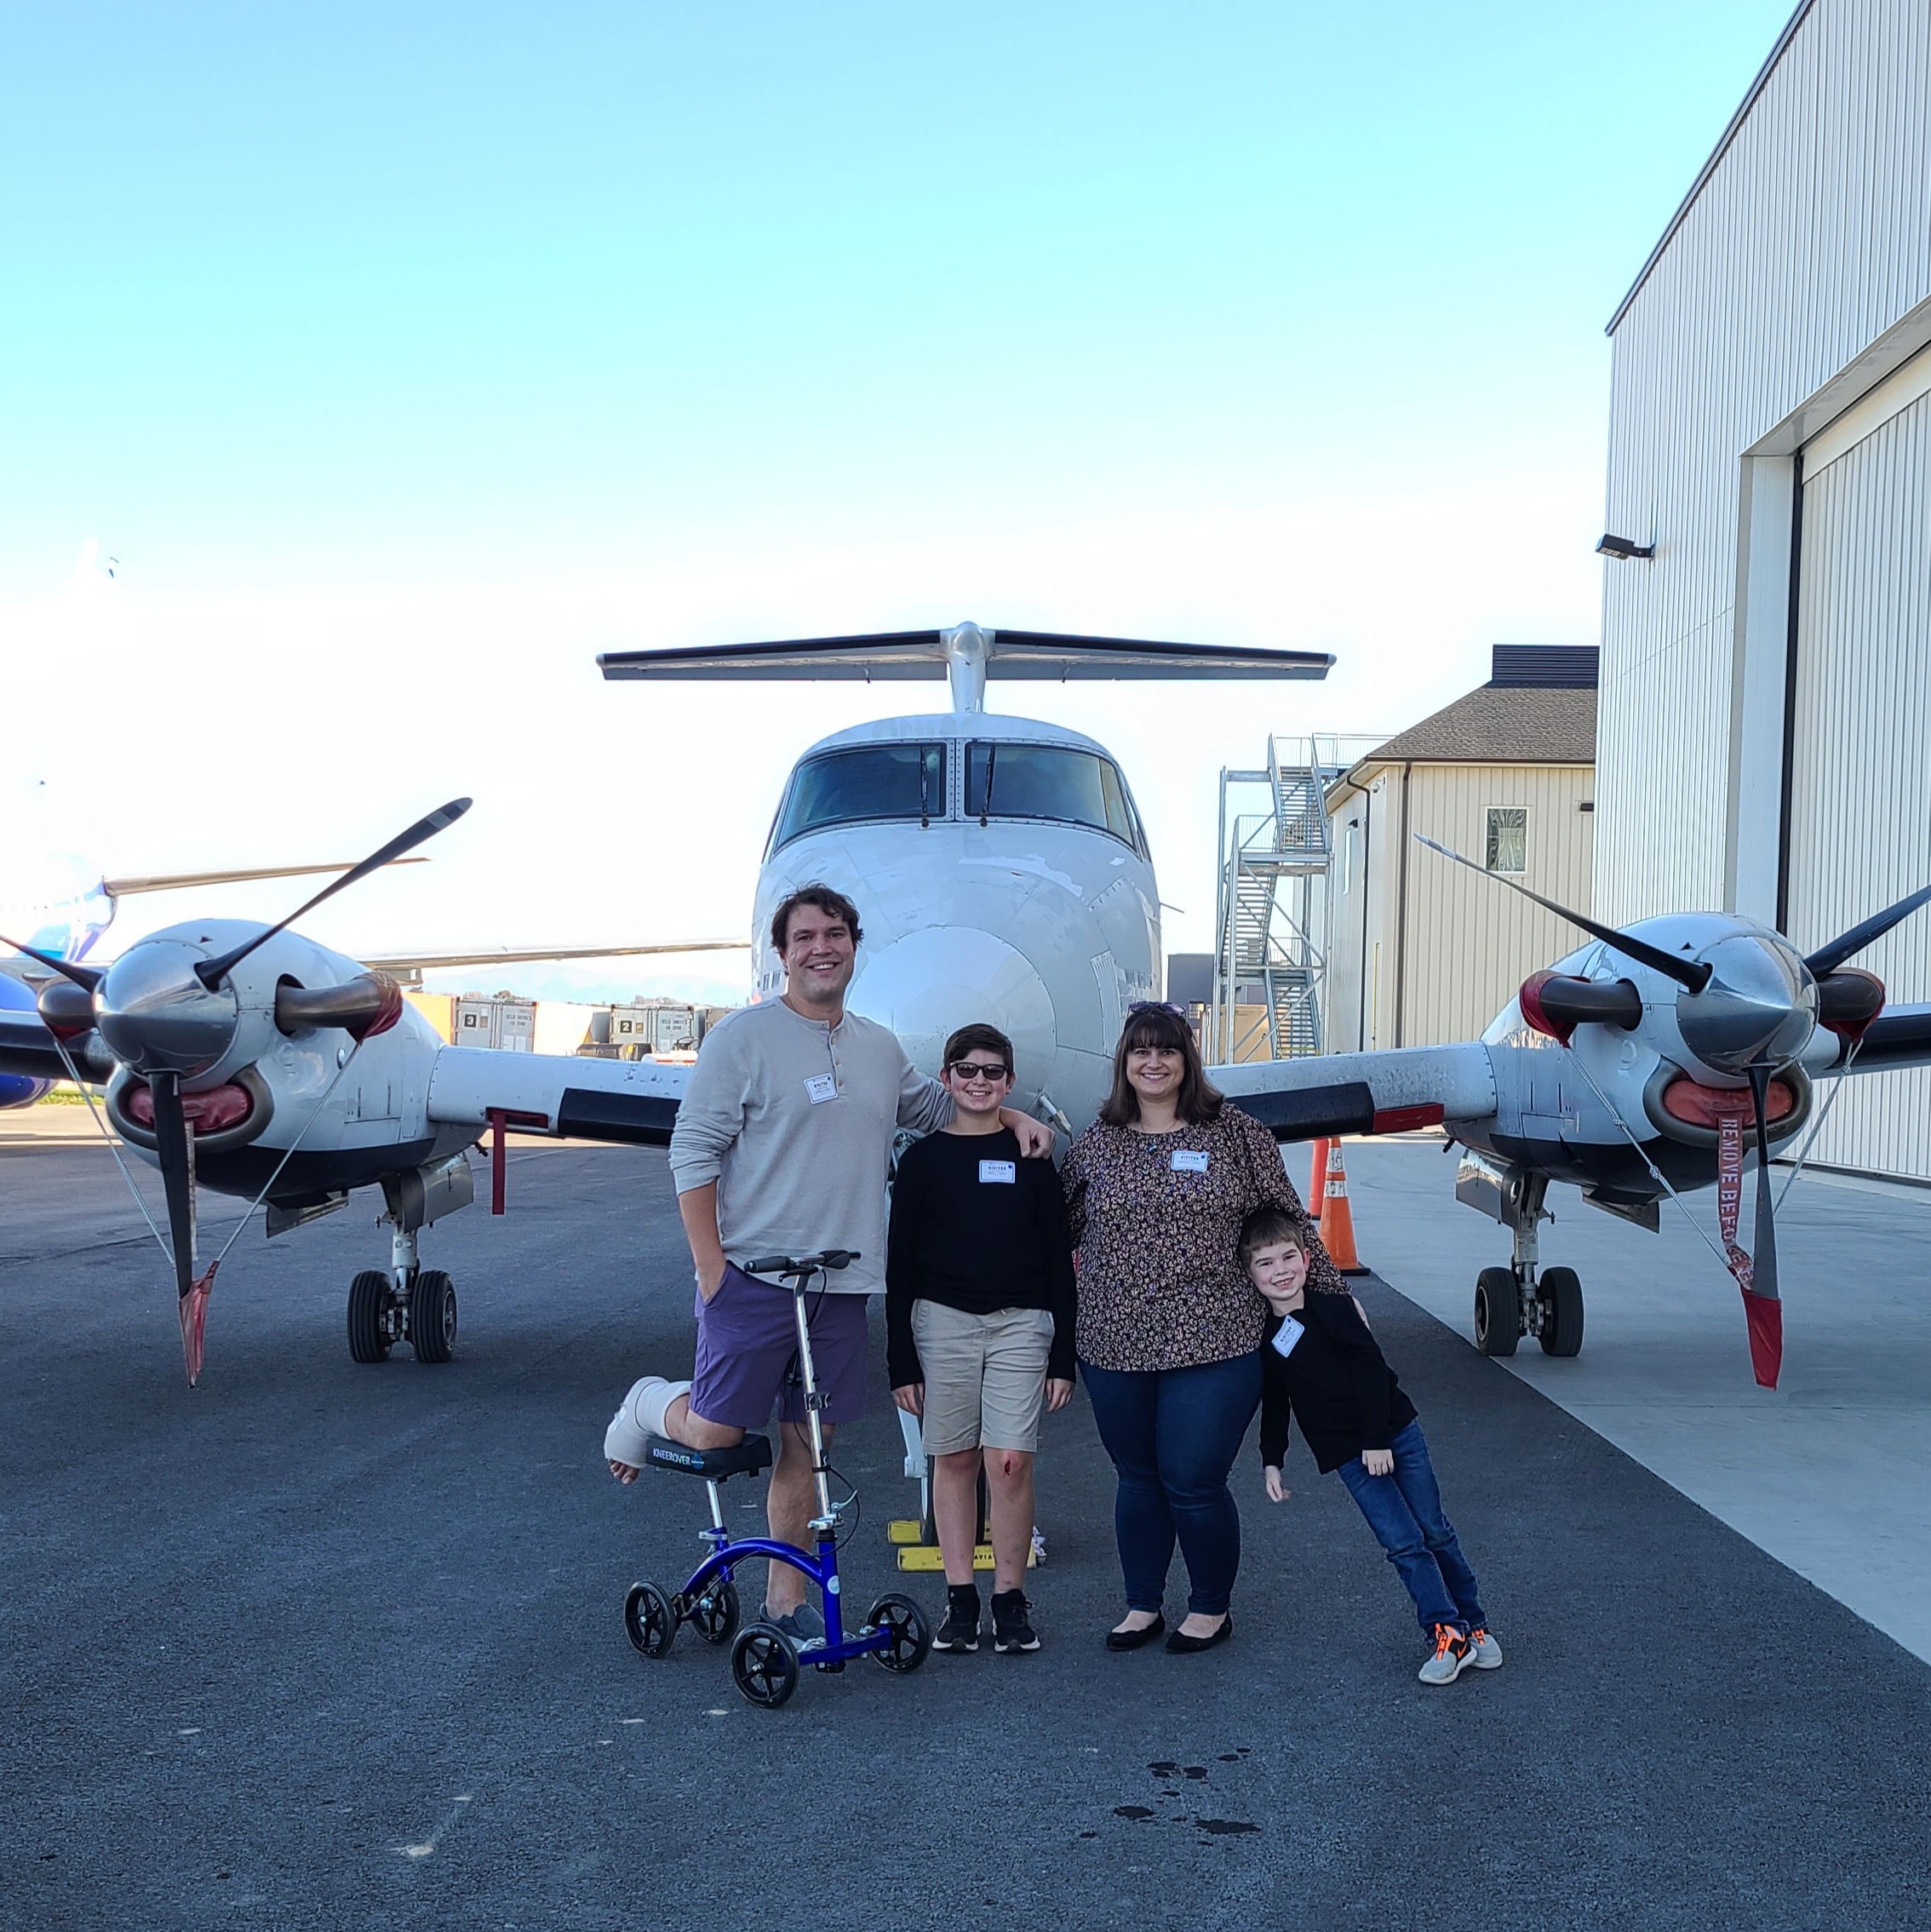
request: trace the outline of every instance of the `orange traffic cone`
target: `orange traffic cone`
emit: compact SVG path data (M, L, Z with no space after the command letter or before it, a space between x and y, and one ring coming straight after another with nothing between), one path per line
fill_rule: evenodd
M1372 1272L1361 1264L1355 1245L1351 1209L1348 1195L1341 1141L1337 1138L1328 1143L1328 1157L1320 1218L1320 1233L1331 1259L1343 1274L1364 1275Z
M1310 1211L1318 1222L1324 1208L1328 1157L1331 1141L1324 1138L1314 1142L1310 1178L1305 1198Z

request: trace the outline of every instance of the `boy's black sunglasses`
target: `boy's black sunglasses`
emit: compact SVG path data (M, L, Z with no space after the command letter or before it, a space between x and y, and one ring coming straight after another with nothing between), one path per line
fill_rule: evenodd
M967 1060L950 1062L947 1070L962 1080L983 1079L988 1081L1004 1081L1011 1077L1011 1069L1001 1063L983 1063Z

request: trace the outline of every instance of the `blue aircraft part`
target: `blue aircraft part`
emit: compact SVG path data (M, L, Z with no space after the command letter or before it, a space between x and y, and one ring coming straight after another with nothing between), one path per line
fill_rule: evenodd
M18 1108L38 1103L50 1091L53 1082L14 1075L0 1075L0 1109ZM20 982L7 975L0 973L0 1010L34 1012L35 1000L32 992Z

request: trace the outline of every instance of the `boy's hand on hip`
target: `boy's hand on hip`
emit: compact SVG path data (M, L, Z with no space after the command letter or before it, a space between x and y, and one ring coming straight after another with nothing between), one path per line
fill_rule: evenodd
M1263 1468L1263 1483L1269 1501L1278 1504L1288 1499L1292 1493L1282 1486L1281 1468L1269 1465Z
M907 1385L894 1388L892 1391L894 1402L898 1408L916 1417L922 1418L924 1407L924 1386L922 1383Z
M1364 1469L1368 1475L1379 1477L1392 1476L1394 1466L1394 1459L1390 1449L1364 1449L1361 1457Z
M1052 1130L1028 1114L1011 1108L1002 1108L999 1115L1001 1125L1014 1133L1018 1141L1022 1158L1049 1157L1053 1150L1054 1137Z
M1057 1412L1068 1405L1071 1400L1074 1385L1071 1379L1049 1377L1045 1383L1045 1407L1048 1413Z

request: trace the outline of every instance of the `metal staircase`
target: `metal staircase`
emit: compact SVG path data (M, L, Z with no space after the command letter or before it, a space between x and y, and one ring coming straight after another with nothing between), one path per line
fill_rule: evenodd
M1270 737L1265 770L1221 771L1220 865L1215 984L1207 1045L1213 1061L1297 1057L1322 1052L1321 1024L1327 878L1333 852L1324 797L1326 785L1338 772L1338 750L1315 739L1282 741Z

